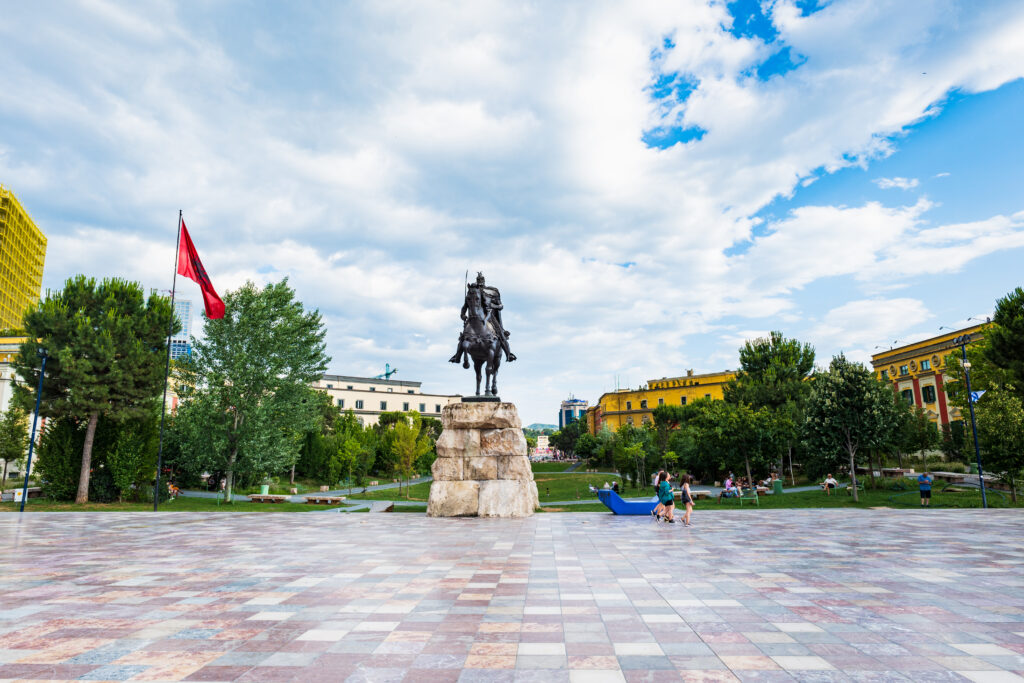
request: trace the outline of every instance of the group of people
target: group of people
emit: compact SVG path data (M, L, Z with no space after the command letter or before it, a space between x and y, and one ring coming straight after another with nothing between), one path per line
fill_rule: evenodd
M658 520L670 523L675 523L674 513L675 509L675 495L671 484L672 476L666 470L661 470L657 476L657 493L658 503L650 514ZM685 513L683 519L684 526L690 527L692 510L694 503L690 488L690 484L694 481L692 476L683 474L681 489L681 502L685 507Z
M737 478L730 472L723 483L723 487L718 496L719 502L723 498L738 497L742 497L744 489L751 489L755 488L746 477ZM765 479L757 482L757 486L763 487L767 489L771 489L779 478L777 472L771 472L769 476Z

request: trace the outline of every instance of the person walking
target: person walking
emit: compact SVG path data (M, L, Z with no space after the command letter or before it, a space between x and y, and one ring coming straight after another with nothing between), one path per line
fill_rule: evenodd
M651 514L659 521L664 520L670 523L675 523L673 514L674 506L674 496L669 482L670 476L665 470L661 470L657 475L657 495L658 503Z
M691 527L690 519L694 503L690 489L690 485L694 480L692 476L687 474L682 477L681 503L684 503L686 511L683 518L684 526Z
M931 488L933 479L928 472L923 472L918 478L919 490L922 508L930 507L931 493Z

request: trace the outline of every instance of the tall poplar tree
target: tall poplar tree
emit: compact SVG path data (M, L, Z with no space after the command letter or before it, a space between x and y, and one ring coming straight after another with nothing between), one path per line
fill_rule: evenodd
M100 281L81 275L68 279L61 291L47 294L23 319L27 337L14 361L15 371L25 382L15 385L15 398L25 410L33 408L40 370L39 348L48 354L40 411L45 417L69 417L87 423L76 499L77 504L87 502L93 444L99 417L103 415L117 421L143 414L163 389L167 337L173 321L179 330L168 298L153 293L147 299L141 284L115 278Z
M297 460L304 433L317 428L322 417L321 402L308 386L322 375L330 360L325 351L325 332L319 311L305 311L285 280L259 289L251 282L225 295L226 317L206 321L203 339L195 339L190 357L176 367L180 403L176 424L182 441L183 465L195 470L225 471L228 500L237 474L268 475L286 470Z

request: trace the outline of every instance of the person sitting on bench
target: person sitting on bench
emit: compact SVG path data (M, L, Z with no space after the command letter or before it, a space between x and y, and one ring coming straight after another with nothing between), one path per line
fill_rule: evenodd
M836 489L838 485L838 481L829 473L826 479L822 482L821 487L825 491L827 495L831 495L832 490Z
M724 487L718 496L719 503L723 497L738 497L742 495L742 487L736 484L731 477L727 477L724 483Z

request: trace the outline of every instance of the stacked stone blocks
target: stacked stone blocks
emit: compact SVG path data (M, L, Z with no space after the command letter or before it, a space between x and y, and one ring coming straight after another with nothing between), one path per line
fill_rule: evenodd
M443 431L436 445L438 456L432 468L433 481L430 492L427 515L440 517L457 516L521 517L531 515L540 504L527 453L527 446L515 405L510 403L489 402L449 403L442 412Z

